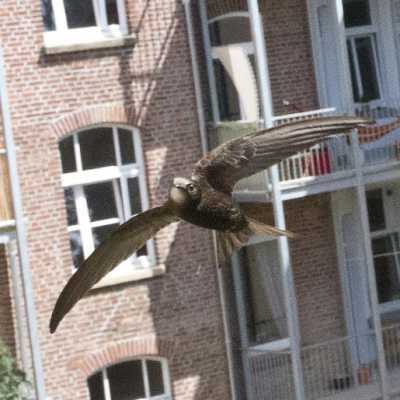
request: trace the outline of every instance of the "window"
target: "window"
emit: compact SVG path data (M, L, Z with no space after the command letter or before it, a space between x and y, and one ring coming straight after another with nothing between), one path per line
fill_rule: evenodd
M246 316L247 335L250 345L259 345L279 341L288 337L281 273L279 263L277 241L271 240L269 241L262 241L243 247L239 253L241 278L240 282L244 300L244 305Z
M382 87L379 68L378 43L378 29L373 18L370 1L368 0L344 0L343 3L346 32L347 46L353 94L353 98L356 103L363 103L382 99Z
M91 400L149 400L153 399L162 400L172 400L170 390L168 368L166 361L156 359L146 358L144 359L132 360L113 365L103 369L90 377L87 381Z
M67 211L68 229L74 267L78 268L82 261L120 224L149 206L148 204L139 134L136 130L116 127L97 127L76 133L62 140L59 145L63 172L62 180ZM153 243L149 241L145 246L129 259L125 261L110 274L125 273L141 267L147 267L154 263Z
M69 44L85 42L93 42L108 38L117 37L127 34L127 30L124 1L125 0L42 0L42 12L45 30L45 45L50 47L59 44Z
M218 107L218 119L225 121L257 121L259 118L259 104L257 82L255 67L254 48L252 41L249 19L247 15L238 15L241 13L233 13L209 22L209 28L213 66L213 72L216 85L215 89L216 100Z
M387 198L388 193L392 195L391 189L385 192L381 189L375 189L367 191L367 201L368 211L371 233L371 240L378 296L378 300L381 305L383 311L388 310L393 303L400 300L400 237L399 232L390 228L390 221L387 222L386 213L392 215L390 203Z

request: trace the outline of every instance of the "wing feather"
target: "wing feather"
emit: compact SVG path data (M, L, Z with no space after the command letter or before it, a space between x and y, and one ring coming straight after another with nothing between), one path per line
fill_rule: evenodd
M349 133L355 128L374 122L360 117L326 117L295 122L256 132L223 143L202 158L195 166L192 177L195 180L204 180L215 189L230 194L238 181L270 167L275 164L336 134Z
M123 224L106 239L84 262L71 277L58 298L51 317L50 324L50 332L53 333L63 318L84 295L85 293L121 262L138 250L153 236L163 227L178 220L166 203L162 206L151 209L135 216Z

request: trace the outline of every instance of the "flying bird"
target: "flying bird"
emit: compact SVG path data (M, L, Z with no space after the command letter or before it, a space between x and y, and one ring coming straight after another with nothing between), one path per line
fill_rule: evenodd
M197 162L190 178L175 177L172 183L167 201L162 205L143 212L133 217L113 232L83 263L70 278L57 300L50 321L50 333L54 332L62 319L85 294L94 285L121 262L137 251L162 228L176 221L183 220L200 227L217 231L222 251L226 255L245 244L251 235L258 234L275 236L284 235L291 236L291 233L262 223L244 214L238 205L233 202L232 193L234 185L240 180L270 167L284 159L310 147L336 134L347 133L358 127L372 122L360 117L326 117L291 123L256 132L225 142L214 149Z

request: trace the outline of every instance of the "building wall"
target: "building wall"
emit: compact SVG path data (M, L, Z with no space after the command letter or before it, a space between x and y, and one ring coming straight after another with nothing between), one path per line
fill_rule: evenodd
M277 115L310 110L318 108L318 102L312 55L312 51L306 0L261 0L258 5L262 16L269 67L274 110L274 114ZM233 12L247 11L247 0L216 0L207 2L208 6L208 18L212 18ZM289 102L289 105L283 105L284 100Z
M149 354L158 354L169 359L174 399L229 399L229 389L222 328L210 237L207 232L184 224L174 225L157 235L156 246L158 263L166 264L167 273L158 278L105 288L92 292L75 307L53 336L48 333L49 317L57 296L71 273L71 259L63 194L61 186L61 166L57 142L77 127L104 122L116 122L138 126L143 142L151 206L160 205L166 198L168 179L159 179L173 174L188 175L192 165L201 155L188 45L182 3L176 0L126 0L130 32L138 34L137 46L49 55L43 53L43 29L39 1L23 2L3 0L0 9L0 41L4 49L9 97L15 138L24 209L27 220L29 249L47 394L52 400L71 399L88 399L85 377L107 361Z
M330 199L329 193L285 202L285 212L287 224L287 229L297 234L296 238L289 241L298 307L300 329L303 345L320 343L330 339L345 336L345 326L339 270L337 262L335 238ZM270 206L250 206L245 206L249 213L258 218L262 217L267 223L273 223L272 211Z

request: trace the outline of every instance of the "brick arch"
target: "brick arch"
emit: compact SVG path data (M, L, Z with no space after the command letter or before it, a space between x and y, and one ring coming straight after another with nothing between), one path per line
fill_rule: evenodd
M215 0L215 1L207 1L207 14L209 19L210 19L227 14L233 12L243 11L247 11L247 4L246 0L231 0L219 1Z
M119 124L135 126L136 122L136 113L133 105L126 105L122 103L114 103L110 104L103 104L91 107L81 109L63 116L57 119L51 124L51 128L59 140L71 133L83 128L107 123L108 124Z
M72 361L69 365L71 369L78 369L84 379L105 366L115 364L124 360L148 356L154 356L169 359L173 358L175 350L177 346L177 340L168 338L157 338L153 336L147 336L140 338L134 339L110 345L99 351L85 355Z

